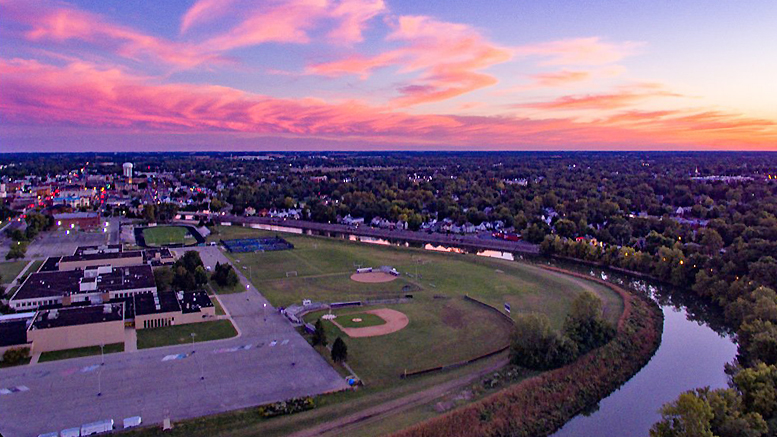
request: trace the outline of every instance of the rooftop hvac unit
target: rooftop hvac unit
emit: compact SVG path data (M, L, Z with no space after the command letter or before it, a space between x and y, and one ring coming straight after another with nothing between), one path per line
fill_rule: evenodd
M56 309L54 309L49 312L49 319L57 319L59 315L58 310Z
M103 313L106 314L111 314L112 312L112 305L108 304L104 304L106 305L103 305Z

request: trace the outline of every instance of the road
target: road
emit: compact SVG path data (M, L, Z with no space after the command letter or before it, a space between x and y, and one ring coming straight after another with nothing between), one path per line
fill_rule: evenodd
M245 292L220 296L222 304L232 317L241 335L232 339L174 346L106 355L103 367L99 356L49 362L0 370L0 432L5 437L31 436L110 418L120 424L124 417L141 415L145 424L160 423L168 417L174 421L222 412L300 396L312 395L346 388L346 383L243 276L239 275L243 286L249 286ZM206 265L229 261L217 247L200 247L199 250Z
M392 240L398 240L426 244L458 247L471 250L490 250L531 254L535 255L539 253L539 246L522 240L518 241L510 241L493 238L481 238L474 234L460 235L424 232L420 231L379 229L364 225L357 227L353 227L341 224L331 224L297 220L287 220L265 217L247 217L227 215L213 215L212 219L221 224L263 225L294 228L326 234L338 233Z

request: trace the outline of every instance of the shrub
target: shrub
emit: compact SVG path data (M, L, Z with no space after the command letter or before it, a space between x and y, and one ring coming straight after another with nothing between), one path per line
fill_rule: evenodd
M30 355L30 349L26 347L20 348L14 348L6 350L3 354L3 364L10 366L17 365L23 363Z
M273 417L301 412L315 408L315 403L311 397L306 397L302 398L295 398L258 407L259 414L263 417Z

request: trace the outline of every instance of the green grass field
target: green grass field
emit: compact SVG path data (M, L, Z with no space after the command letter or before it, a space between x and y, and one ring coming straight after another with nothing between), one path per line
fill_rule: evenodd
M88 356L101 355L101 350L99 346L91 346L89 347L77 348L57 351L43 352L39 358L39 362L53 361L58 360ZM115 343L113 344L108 344L104 346L104 353L106 354L122 352L124 351L124 343Z
M468 295L501 309L506 301L511 304L513 316L526 312L542 312L548 315L556 329L561 327L574 297L587 288L603 299L606 319L616 322L623 309L623 302L617 294L608 288L596 283L550 272L530 264L489 258L468 254L443 253L417 249L359 243L338 239L290 234L277 234L295 245L295 249L275 252L227 254L239 268L249 266L251 280L275 306L288 306L306 299L329 302L403 294L407 291L417 297L440 295L451 297ZM365 284L349 280L357 265L366 266L391 265L400 271L401 277L389 283ZM273 237L277 233L241 227L217 227L215 238ZM288 271L297 271L297 277L285 277Z
M344 328L355 328L377 326L386 324L386 321L380 317L374 314L361 312L353 313L340 314L335 321ZM358 322L356 322L352 319L362 319Z
M596 293L604 302L604 317L614 323L623 311L623 302L615 292L596 283L548 271L534 265L465 254L434 252L421 249L367 244L338 239L290 234L278 234L296 246L293 250L261 253L226 253L238 268L246 267L252 281L274 306L300 304L304 298L322 302L393 298L409 294L413 296L412 303L386 306L406 314L411 322L405 329L385 336L365 338L349 338L330 322L324 323L330 342L340 335L349 347L348 362L357 374L370 384L386 387L394 383L402 372L455 363L495 350L507 344L510 330L495 313L464 299L468 295L501 310L506 302L512 306L512 318L522 313L539 312L546 314L555 328L560 330L575 297L585 289ZM402 276L391 282L370 284L353 281L350 277L358 265L375 267L389 264L399 270ZM277 233L241 227L217 227L215 238L273 237ZM312 322L323 314L308 314L306 320ZM341 314L360 312L351 308L339 310ZM286 277L289 271L297 271L297 276Z
M187 228L178 226L157 226L144 229L143 231L143 235L145 242L148 246L161 246L171 244L190 243L194 241L194 237L191 236Z
M16 261L12 262L0 262L0 284L10 284L28 263L30 261Z
M172 345L191 343L192 340L191 333L195 333L194 341L198 342L215 340L229 338L236 336L237 332L229 319L188 324L159 328L137 330L137 339L138 349L142 349Z
M360 338L351 338L329 321L323 321L330 345L338 336L344 340L348 348L348 363L366 384L376 387L389 387L396 383L402 373L460 362L498 349L506 344L510 336L509 328L491 312L483 307L460 298L445 299L422 299L412 303L374 307L394 309L408 315L409 325L402 330L383 336ZM354 314L353 309L343 309L335 312L338 323L365 314L361 313ZM325 312L307 314L305 320L312 323ZM348 314L345 318L340 314Z

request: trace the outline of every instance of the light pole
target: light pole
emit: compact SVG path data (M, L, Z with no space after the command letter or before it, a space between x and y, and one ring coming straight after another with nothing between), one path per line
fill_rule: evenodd
M265 324L267 320L266 313L266 308L267 304L265 303L263 303L263 316Z
M192 354L194 354L195 353L194 346L195 339L196 333L193 332L189 335L191 335L192 343Z
M105 365L104 356L104 343L102 343L100 344L101 352L101 366L103 366Z

